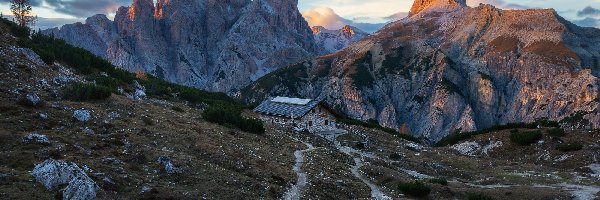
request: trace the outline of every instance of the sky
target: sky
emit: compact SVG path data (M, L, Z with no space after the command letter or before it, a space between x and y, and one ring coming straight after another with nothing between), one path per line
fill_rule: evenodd
M352 25L369 32L375 31L380 27L392 21L406 17L414 0L299 0L299 8L311 26L323 26L329 29L337 29L345 25ZM36 27L44 29L85 20L85 18L96 14L107 14L109 18L114 16L114 12L121 6L128 6L133 0L31 0L35 14L40 18ZM468 6L476 6L480 3L486 3L505 9L549 8L553 8L563 17L579 25L600 28L600 0L467 0ZM10 13L8 0L0 0L0 12L6 15Z

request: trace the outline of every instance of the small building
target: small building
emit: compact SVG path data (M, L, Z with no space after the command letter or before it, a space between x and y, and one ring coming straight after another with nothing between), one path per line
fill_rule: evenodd
M311 133L323 131L329 131L337 129L336 125L335 116L331 110L320 100L304 99L284 97L275 97L262 102L259 106L254 109L254 112L261 114L261 119L267 123L278 125L284 127L295 128L309 131Z

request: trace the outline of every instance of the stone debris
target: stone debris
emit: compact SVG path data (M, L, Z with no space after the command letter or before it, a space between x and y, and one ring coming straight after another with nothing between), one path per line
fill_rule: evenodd
M468 156L473 156L471 157L482 155L489 155L490 152L494 149L503 146L503 142L499 141L488 141L490 142L486 145L482 146L482 145L476 142L465 142L451 146L450 148L456 151L458 154Z
M481 148L481 146L476 142L463 142L465 143L456 144L450 147L450 148L454 150L458 153L462 155L469 156L475 156L476 152L480 150Z

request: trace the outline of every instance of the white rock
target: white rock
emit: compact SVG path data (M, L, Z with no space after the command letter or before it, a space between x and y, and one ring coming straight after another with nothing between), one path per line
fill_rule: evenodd
M37 65L45 67L47 67L46 63L41 59L39 55L34 52L33 50L26 48L18 48L17 51L24 55L25 55L25 57Z
M44 135L37 133L30 133L23 137L22 142L26 144L34 143L39 144L50 144L50 141L46 135Z
M457 144L450 147L452 149L458 152L459 154L469 156L475 156L477 152L481 149L481 146L476 142L466 142L458 144Z
M177 168L176 168L171 159L165 156L161 156L158 160L158 163L162 165L167 173L171 174L176 173L181 173L181 170Z
M415 143L409 143L404 145L405 147L406 148L412 150L419 151L423 150L423 146L419 145Z
M119 118L120 116L121 115L117 112L113 112L115 111L111 112L108 114L108 116L109 120L113 120Z
M147 96L146 95L145 91L137 89L135 92L134 97L134 99L138 100L143 98Z
M37 94L32 93L25 95L26 96L20 98L19 101L20 103L25 105L28 106L37 107L42 106L44 102L43 101Z
M36 165L32 172L32 176L49 190L53 190L62 189L58 187L67 183L68 185L63 193L63 199L74 200L86 200L95 199L97 186L93 180L87 176L83 170L73 163L69 163L52 159L48 159L42 163Z
M86 134L87 135L94 135L95 133L93 129L86 127L82 129L82 132Z
M81 110L75 110L73 114L73 118L74 118L81 122L86 122L90 120L91 118L91 112L87 110L83 109L79 109Z

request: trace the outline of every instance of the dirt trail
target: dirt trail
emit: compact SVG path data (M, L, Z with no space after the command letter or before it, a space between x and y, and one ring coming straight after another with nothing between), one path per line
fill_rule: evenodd
M352 174L357 178L367 185L371 190L371 197L378 200L391 200L392 198L383 193L379 187L369 180L362 175L359 170L364 164L363 158L377 158L376 155L364 152L351 148L347 146L344 146L338 141L335 139L339 136L348 133L345 131L341 130L338 132L330 132L319 134L322 137L334 143L336 149L345 154L353 158L355 165L351 169Z
M308 147L307 148L307 149L302 150L298 150L294 152L295 160L295 165L293 166L293 170L297 175L298 178L296 184L292 185L284 195L285 196L281 199L290 200L299 200L301 196L302 191L307 184L308 182L308 178L306 173L302 171L302 167L304 163L304 154L309 152L315 150L314 146L311 144L305 142L301 142Z

